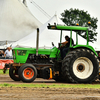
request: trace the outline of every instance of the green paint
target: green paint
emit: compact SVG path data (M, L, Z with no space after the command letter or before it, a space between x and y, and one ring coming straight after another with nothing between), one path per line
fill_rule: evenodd
M13 49L15 52L16 53L12 55L14 55L16 59L14 59L15 64L16 63L20 63L18 62L22 63L26 63L27 59L30 53L31 54L36 54L36 49L34 48L15 48ZM56 58L57 56L57 52L59 51L58 48L55 47L51 49L40 49L38 50L38 54L47 55L49 55L50 58ZM24 51L22 50L27 50L25 55L18 55L18 52L19 50Z
M93 47L89 45L88 29L88 27L73 26L68 26L55 25L51 25L47 26L48 28L49 29L57 30L61 30L60 41L61 43L62 39L62 33L63 35L62 31L70 31L70 38L72 39L73 32L74 30L74 35L76 31L76 41L77 39L76 44L75 46L72 46L72 41L70 43L70 48L74 49L81 48L87 48L94 52L96 56L98 56L96 52ZM14 50L13 54L14 58L14 62L17 63L26 63L26 62L28 58L29 54L36 54L36 48L16 48L12 49ZM59 59L60 55L59 56L60 50L57 48L55 47L51 49L38 49L38 54L44 55L48 55L50 59L51 58L55 58ZM82 31L86 32L87 36L87 44L83 45L79 45L78 42L78 38L77 33L78 31Z

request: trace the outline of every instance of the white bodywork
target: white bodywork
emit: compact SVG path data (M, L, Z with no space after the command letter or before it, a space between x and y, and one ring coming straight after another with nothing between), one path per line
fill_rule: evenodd
M17 0L0 0L0 41L4 42L7 41L16 41L24 37L32 32L42 25L37 18L35 18L25 6Z

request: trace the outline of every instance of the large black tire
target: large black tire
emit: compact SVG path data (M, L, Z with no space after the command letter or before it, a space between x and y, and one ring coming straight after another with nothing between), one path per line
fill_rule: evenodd
M64 82L70 83L70 80L66 78L65 80L63 76L55 76L54 80L57 82L62 82L66 83Z
M14 80L15 81L20 81L20 79L18 73L18 69L14 69L14 67L11 67L9 70L9 74L10 78Z
M54 80L57 82L64 82L65 80L64 81L63 76L59 75L61 76L55 76Z
M58 74L60 75L58 76L59 75L55 76L54 80L57 82L62 82L66 83L64 82L70 83L71 82L67 77L65 80L63 73L62 72Z
M71 52L67 54L62 63L62 71L65 79L68 78L71 82L76 83L90 83L94 81L98 76L99 68L99 60L98 60L96 55L91 51L87 49L76 49L75 51L71 51Z
M61 69L62 67L62 62L58 62L60 63L55 63L55 65L54 65L56 70L59 70L59 76L58 74L56 75L54 75L56 76L52 78L57 82L62 82L66 83L64 82L70 83L70 80L67 78L65 79Z
M36 79L37 75L37 69L31 64L25 64L21 66L18 73L20 78L23 82L29 83L34 81Z

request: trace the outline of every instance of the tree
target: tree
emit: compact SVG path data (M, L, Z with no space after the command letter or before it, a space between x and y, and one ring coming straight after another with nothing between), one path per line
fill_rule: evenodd
M62 16L61 20L68 26L76 26L76 22L77 24L78 22L79 26L89 27L89 41L91 41L92 42L97 40L96 37L98 33L96 32L98 19L90 16L90 15L87 11L85 12L84 10L74 9L71 8L70 10L66 10L68 9L64 10L64 12L60 15ZM77 33L80 35L84 38L86 38L86 33L85 35L81 33L83 32L82 31ZM91 23L91 25L88 25L89 20Z

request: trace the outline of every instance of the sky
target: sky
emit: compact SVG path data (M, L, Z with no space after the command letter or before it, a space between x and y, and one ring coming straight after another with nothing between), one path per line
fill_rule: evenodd
M80 10L88 11L88 12L91 16L92 17L96 18L97 16L98 20L98 24L97 22L98 27L96 31L98 32L97 41L98 42L94 42L99 45L100 45L100 38L99 40L100 36L99 30L100 26L100 12L99 14L100 10L100 0L30 0L28 1L33 1L43 9L46 13L52 17L55 13L59 16L60 19L61 17L61 13L65 12L64 11L64 10L72 8L78 8ZM40 19L43 23L44 21L44 23L48 20L50 19L46 17L42 17L42 15L41 15L37 12L33 12L37 14L39 20Z

